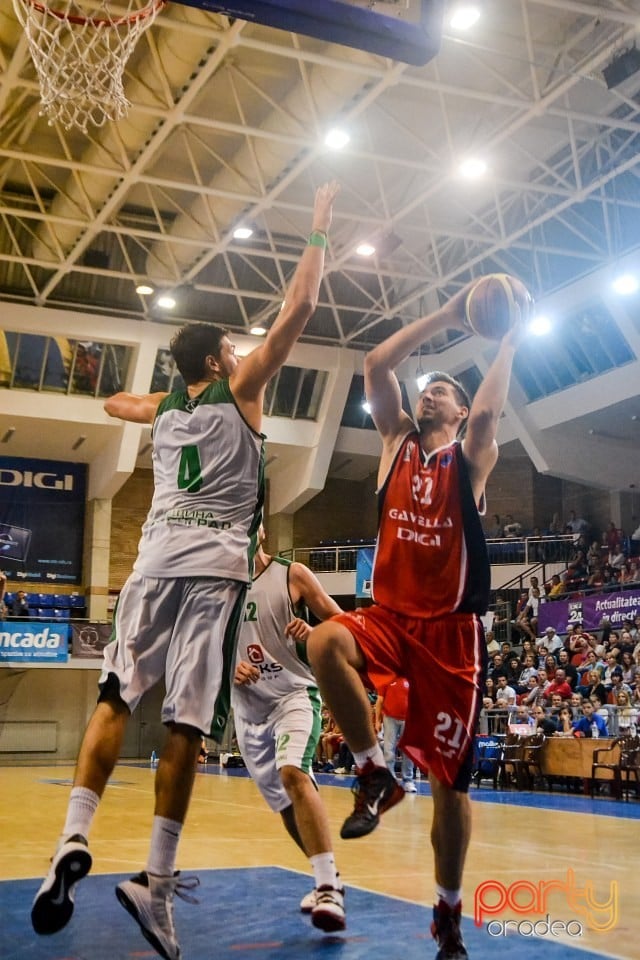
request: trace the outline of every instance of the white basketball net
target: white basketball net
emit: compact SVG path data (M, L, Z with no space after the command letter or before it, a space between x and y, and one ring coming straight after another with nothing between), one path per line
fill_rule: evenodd
M66 128L77 127L86 133L88 124L100 127L109 120L119 120L125 116L130 105L124 93L122 80L124 68L141 34L152 25L166 0L152 0L141 10L133 9L134 0L129 0L129 7L116 16L109 8L109 0L103 0L89 11L74 0L64 0L55 10L36 0L13 0L15 12L25 31L33 61L38 75L43 115L48 116L50 125L58 121Z

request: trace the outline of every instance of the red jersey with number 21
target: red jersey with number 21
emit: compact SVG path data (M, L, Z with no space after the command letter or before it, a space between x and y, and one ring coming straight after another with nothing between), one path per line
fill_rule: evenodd
M485 540L460 443L456 441L427 455L421 448L419 434L413 431L403 440L379 495L379 527L372 579L372 595L375 602L406 616L432 619L454 612L485 613L488 601L490 575Z

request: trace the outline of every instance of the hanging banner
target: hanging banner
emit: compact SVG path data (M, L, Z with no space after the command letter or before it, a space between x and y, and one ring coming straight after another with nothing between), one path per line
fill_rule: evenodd
M86 485L86 464L30 459L0 457L0 569L6 572L10 580L80 583L82 574L82 555Z
M68 661L69 631L69 624L55 621L0 621L0 661L61 663Z
M603 619L608 620L614 628L619 627L625 619L633 618L640 613L640 584L639 587L627 591L602 594L596 594L569 600L554 600L539 604L538 631L541 635L547 626L555 627L557 633L567 633L567 628L577 623L582 624L587 631L601 629Z
M104 649L111 639L112 631L111 623L90 622L79 624L71 623L71 653L74 658L91 659L102 659Z
M371 583L374 552L374 548L361 548L357 551L356 574L356 587L355 594L356 598L371 598Z

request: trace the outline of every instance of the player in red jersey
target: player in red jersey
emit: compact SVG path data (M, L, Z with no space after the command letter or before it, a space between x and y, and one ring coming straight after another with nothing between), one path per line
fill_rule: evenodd
M480 522L486 481L497 460L496 429L507 395L512 362L524 325L522 316L501 342L496 356L471 405L463 387L447 374L433 372L418 401L414 420L403 411L400 388L394 369L425 341L445 329L468 330L463 317L467 287L436 312L402 328L370 352L365 361L366 392L383 445L378 477L380 519L372 585L373 607L340 615L312 630L307 649L321 692L354 754L357 770L354 812L343 822L342 838L364 836L378 825L380 814L400 801L405 793L388 771L374 731L363 680L383 694L396 675L408 678L410 685L408 714L400 747L429 778L434 802L432 833L436 881L436 902L432 932L438 944L437 960L464 960L467 956L460 929L462 872L470 835L471 814L469 796L473 737L479 712L486 654L480 615L486 611L490 582L488 555ZM465 439L457 438L466 422Z

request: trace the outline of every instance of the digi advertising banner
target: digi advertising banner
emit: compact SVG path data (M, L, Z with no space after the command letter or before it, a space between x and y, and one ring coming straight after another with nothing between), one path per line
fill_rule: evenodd
M69 658L69 624L55 621L0 621L0 662L10 662L31 663L37 662L56 663L66 663Z
M0 457L0 570L4 570L10 580L75 583L81 583L85 500L86 492L86 464L42 460Z
M627 591L598 594L570 600L560 600L548 601L539 605L538 630L541 634L548 625L554 627L558 633L566 633L568 627L576 623L582 624L587 631L600 629L603 619L609 620L613 628L619 628L624 620L635 617L640 611L640 585Z

